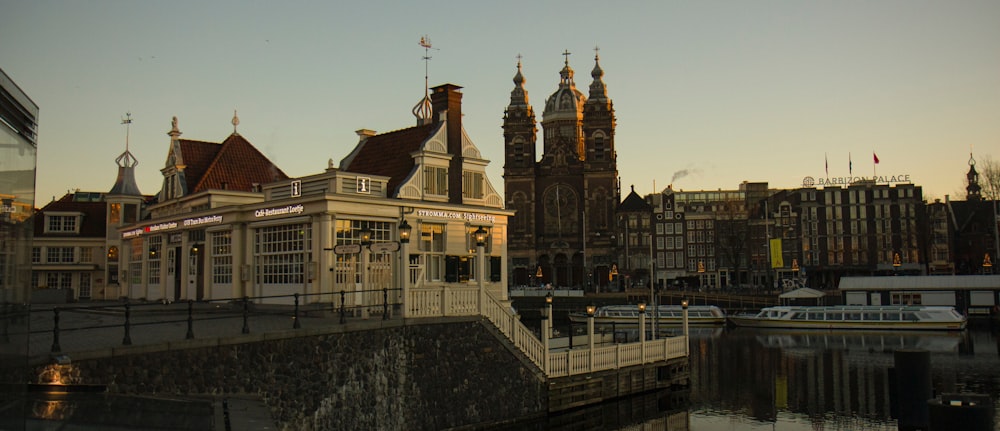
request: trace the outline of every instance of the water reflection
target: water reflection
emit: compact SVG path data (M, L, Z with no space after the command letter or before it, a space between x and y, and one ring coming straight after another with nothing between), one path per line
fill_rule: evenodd
M691 349L692 386L691 391L691 430L751 429L757 426L769 426L787 430L840 429L863 430L896 429L896 422L891 413L889 369L893 364L893 352L898 349L921 349L930 351L934 392L972 392L992 395L995 404L999 394L997 382L1000 375L997 336L989 331L973 330L953 333L937 332L879 332L785 331L742 328L728 331L717 337L693 339Z
M960 332L915 332L787 331L741 328L694 333L691 340L691 387L686 391L644 395L582 410L504 429L558 430L563 429L612 430L681 430L704 431L769 430L798 431L830 430L895 431L899 428L893 415L889 369L893 366L894 352L899 349L920 349L930 352L932 382L935 393L976 393L990 395L996 407L1000 398L1000 342L996 333L986 329L971 329Z

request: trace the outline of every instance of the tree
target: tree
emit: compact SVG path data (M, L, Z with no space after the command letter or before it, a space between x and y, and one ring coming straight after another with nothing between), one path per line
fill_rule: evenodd
M984 155L977 164L977 170L979 174L979 184L981 188L981 193L984 200L1000 200L1000 161L995 160L989 155Z

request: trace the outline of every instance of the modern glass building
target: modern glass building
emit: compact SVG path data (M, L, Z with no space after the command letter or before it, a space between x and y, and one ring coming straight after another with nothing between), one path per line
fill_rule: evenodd
M37 123L39 108L13 81L4 71L0 68L0 377L0 429L24 429L23 402L25 392L28 337L27 305L30 299L31 255L33 226L32 217L34 205L37 146Z

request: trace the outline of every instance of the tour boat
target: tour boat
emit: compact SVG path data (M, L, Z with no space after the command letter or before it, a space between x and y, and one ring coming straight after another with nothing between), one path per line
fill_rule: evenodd
M639 310L637 305L610 305L598 307L594 313L594 324L638 324L639 318ZM687 308L689 325L723 325L727 319L725 313L718 307L710 305L692 305ZM658 324L682 324L683 318L683 308L679 305L661 305L655 308L647 306L645 313L647 322L652 322L655 317ZM571 312L568 317L572 322L579 323L587 321L587 314L583 312Z
M961 330L966 327L967 319L952 307L944 306L897 306L784 306L766 307L756 314L737 315L729 316L729 321L737 326L767 328L828 329L904 330Z

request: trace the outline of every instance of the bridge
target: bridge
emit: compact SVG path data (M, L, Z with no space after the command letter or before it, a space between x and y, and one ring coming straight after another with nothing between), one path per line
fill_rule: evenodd
M326 293L323 302L304 294L173 303L124 301L108 303L36 307L29 312L30 332L20 333L17 325L2 328L10 343L26 343L32 383L47 388L97 386L110 393L210 395L226 398L259 393L276 422L298 426L305 420L330 421L337 427L437 428L536 416L687 381L687 338L683 336L623 343L600 343L594 336L572 348L554 348L546 321L541 328L527 328L512 307L489 291L475 286L421 287ZM353 417L342 412L369 410L380 403L387 404L375 415ZM389 407L392 399L408 400L409 407ZM435 418L422 418L420 412L438 412ZM456 416L454 409L479 412Z

